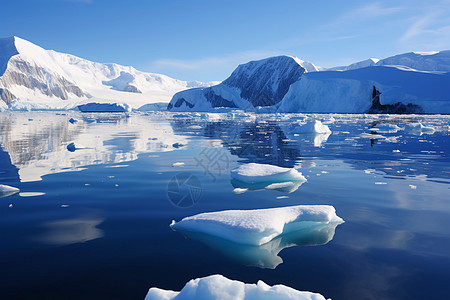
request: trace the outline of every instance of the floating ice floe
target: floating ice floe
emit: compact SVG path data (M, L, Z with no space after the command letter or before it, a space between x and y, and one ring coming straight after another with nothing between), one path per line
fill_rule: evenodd
M185 163L183 162L176 162L172 164L172 167L181 167L185 165Z
M20 191L18 188L6 185L0 184L0 198L3 197L5 197L16 193Z
M284 260L278 255L283 249L296 246L317 246L326 244L333 239L335 233L336 227L342 223L342 220L337 220L328 223L305 221L303 227L288 233L283 233L265 244L259 245L252 245L237 243L213 234L208 233L180 230L184 235L189 238L197 241L218 252L230 260L243 265L267 269L275 269Z
M420 123L411 123L405 124L405 130L408 131L417 133L432 134L436 131L435 130L433 127L428 127L419 122Z
M279 236L321 224L340 223L344 222L341 218L337 216L333 206L323 205L300 205L294 206L264 209L246 210L232 210L204 213L184 218L178 222L172 221L171 228L184 232L197 232L211 235L237 243L247 245L262 245L269 242Z
M248 163L231 170L232 183L233 187L240 189L254 190L269 189L290 193L298 189L303 183L307 181L303 175L294 168L285 168L267 164Z
M200 299L217 300L231 299L236 300L255 300L259 299L284 300L326 300L321 294L304 291L300 291L284 285L278 285L270 286L260 280L255 284L247 284L243 282L229 279L221 275L217 274L201 278L190 280L183 288L180 292L165 290L153 287L149 289L148 293L144 300L169 300L173 299L194 300Z
M401 130L401 128L395 124L385 123L379 123L381 124L377 124L376 127L371 128L371 130L377 130L382 131L395 133L396 132L399 130Z

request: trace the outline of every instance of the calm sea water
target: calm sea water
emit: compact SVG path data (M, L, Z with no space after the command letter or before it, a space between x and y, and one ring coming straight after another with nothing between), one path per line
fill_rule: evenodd
M283 284L301 290L314 291L334 300L347 299L446 299L450 293L450 143L448 116L287 115L279 116L224 115L220 118L163 113L133 114L90 114L46 112L2 112L0 116L0 183L20 188L20 193L0 198L0 299L143 299L151 286L179 291L189 279L218 274L250 284L262 280L269 284ZM274 246L281 260L268 268L255 267L254 259L265 260L257 250L229 249L222 244L189 239L169 228L170 221L203 212L230 209L251 209L287 206L300 204L331 204L345 221L327 236L297 237ZM248 161L298 168L309 180L290 193L274 190L257 190L235 195L229 170ZM332 129L332 135L295 135L290 123L310 117L320 119ZM437 130L432 134L401 130L375 134L368 129L378 123L403 124L418 121ZM67 145L73 141L78 148L68 152Z

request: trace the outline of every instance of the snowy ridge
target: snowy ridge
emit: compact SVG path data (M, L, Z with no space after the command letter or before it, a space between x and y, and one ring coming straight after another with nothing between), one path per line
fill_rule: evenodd
M123 66L111 63L104 64L94 62L71 55L45 49L17 37L12 37L0 40L0 98L4 103L19 102L11 105L12 108L68 109L93 100L97 102L113 102L118 101L125 102L136 108L148 103L163 102L168 102L175 93L188 88L212 85L199 82L188 82L174 79L164 75L142 72L137 70L130 66Z
M238 66L229 78L228 78L220 84L209 88L188 90L175 94L170 103L168 109L174 111L184 111L188 110L205 111L218 107L241 108L250 109L259 106L271 106L280 102L288 90L291 84L300 79L303 74L308 71L318 71L318 68L312 64L290 56L279 56L250 62Z

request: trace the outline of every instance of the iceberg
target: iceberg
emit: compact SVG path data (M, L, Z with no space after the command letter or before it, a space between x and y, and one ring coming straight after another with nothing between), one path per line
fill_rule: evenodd
M16 193L20 191L18 188L6 185L0 184L0 198L3 197L5 197Z
M369 67L346 71L326 71L305 73L300 80L293 83L281 101L277 104L278 112L347 113L385 112L396 113L450 113L450 102L448 96L450 92L450 74L439 72L423 72L399 66L369 66ZM380 101L374 106L373 86L381 93Z
M433 127L425 126L421 123L420 122L418 123L409 123L405 125L405 130L411 132L419 133L432 134L436 131L435 130Z
M312 120L314 121L307 122L306 124L302 123L296 123L292 124L294 125L291 131L292 133L305 134L328 134L332 133L328 126L323 124L321 121L317 120Z
M190 280L183 288L180 292L160 289L154 287L150 288L144 300L166 300L175 299L192 300L196 299L221 300L229 299L238 300L256 300L258 299L285 300L289 299L294 300L326 300L321 294L304 291L300 291L284 285L278 285L270 286L260 280L255 284L248 284L238 281L229 279L221 275L217 274L201 278Z
M341 221L328 223L312 222L303 228L289 233L278 236L269 242L262 245L249 245L236 243L224 238L201 232L182 231L185 236L201 243L224 256L228 259L242 265L256 267L264 269L275 269L279 264L283 263L283 259L278 255L283 249L296 246L314 246L325 245L333 239L335 233L336 227L342 223Z
M343 220L337 216L333 206L323 205L300 205L265 209L243 210L232 210L204 213L184 218L178 222L172 221L170 227L177 231L185 232L202 233L222 238L239 244L260 246L280 236L296 231L305 229L318 224L343 223Z
M231 177L242 182L249 183L271 183L293 181L306 181L306 178L299 172L293 168L285 168L272 165L265 164L251 163L247 163L249 164L244 164L232 170L231 171Z
M92 103L81 104L83 105L78 105L77 108L82 112L130 112L131 110L131 106L125 103L106 103L90 102Z

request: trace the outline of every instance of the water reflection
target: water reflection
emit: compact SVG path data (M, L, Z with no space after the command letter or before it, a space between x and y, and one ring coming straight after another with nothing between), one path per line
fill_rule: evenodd
M358 170L375 169L386 175L403 177L424 176L450 179L450 170L447 164L441 163L450 161L450 154L447 150L450 144L450 138L448 134L448 126L449 118L445 116L425 116L403 117L352 115L304 115L289 114L278 116L271 115L252 118L244 117L239 119L223 116L212 122L194 116L182 118L172 118L171 124L175 133L182 136L192 136L201 135L210 139L220 140L223 146L227 148L230 154L239 157L245 162L265 163L285 167L306 167L312 164L314 159L318 157L325 159L341 159ZM332 134L296 134L289 132L290 124L300 119L306 121L309 117L321 120L331 128ZM433 134L419 135L413 130L408 129L407 124L424 124L425 128L434 128ZM373 130L374 126L379 126L378 130Z
M239 244L219 237L197 232L188 232L184 231L183 234L192 239L200 242L212 249L220 253L229 259L243 265L270 269L274 269L283 262L282 258L278 255L283 249L296 246L314 246L325 245L333 239L336 227L341 223L320 224L315 223L304 228L278 237L265 244L259 246Z
M39 238L40 242L47 244L55 245L59 246L85 242L103 237L104 231L96 227L104 221L104 218L88 216L81 216L68 219L47 222L42 225L46 232L41 236Z
M139 153L154 152L162 152L175 150L174 143L187 144L185 138L174 135L171 126L163 120L156 120L143 115L137 114L130 117L124 114L82 114L73 112L61 114L52 112L14 112L0 114L0 128L2 132L0 139L0 178L1 182L14 181L20 181L24 182L40 180L43 175L62 172L80 170L85 166L99 164L112 164L136 160ZM69 152L66 146L70 144L82 145L83 150ZM69 121L72 118L78 122Z

